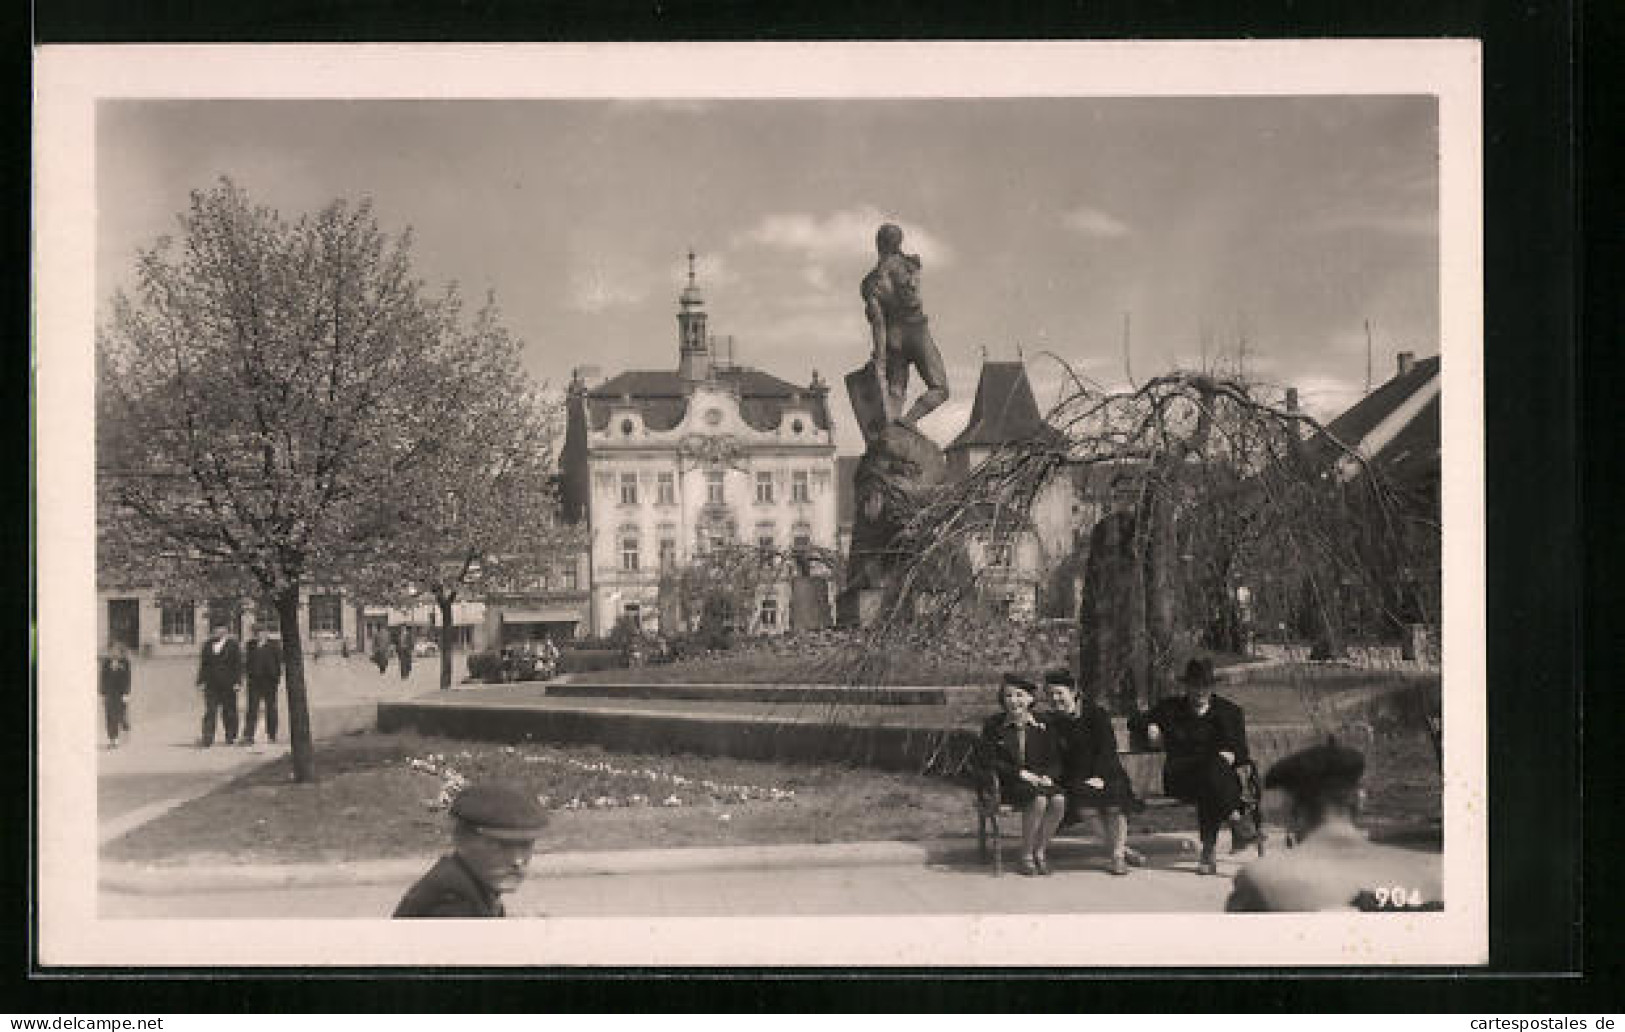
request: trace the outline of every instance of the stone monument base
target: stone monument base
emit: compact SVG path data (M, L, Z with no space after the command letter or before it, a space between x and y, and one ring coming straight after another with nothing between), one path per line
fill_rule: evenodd
M881 611L885 592L878 588L850 588L839 593L836 605L836 625L845 628L866 628L873 625Z

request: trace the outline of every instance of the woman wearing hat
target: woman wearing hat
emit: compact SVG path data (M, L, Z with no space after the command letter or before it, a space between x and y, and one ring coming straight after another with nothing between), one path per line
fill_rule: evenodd
M1064 814L1066 801L1062 781L1062 762L1058 744L1051 730L1031 713L1036 691L1033 681L1008 673L1000 690L1001 711L983 724L983 739L991 764L998 777L1001 798L1021 810L1023 855L1019 870L1025 875L1048 875L1047 847Z
M1129 778L1118 757L1117 742L1109 717L1098 705L1080 699L1068 669L1049 670L1044 679L1048 708L1043 718L1056 737L1060 749L1068 813L1076 820L1084 809L1091 811L1097 820L1100 836L1109 849L1111 874L1127 875L1130 863L1144 863L1144 857L1127 847L1127 815L1140 807Z
M1201 852L1196 873L1206 875L1216 874L1215 849L1219 829L1242 805L1242 786L1236 768L1250 763L1243 710L1236 704L1212 693L1215 680L1212 661L1205 658L1192 658L1178 679L1186 694L1161 700L1147 715L1147 724L1159 731L1165 754L1164 787L1169 795L1196 806ZM1237 820L1232 823L1232 845L1239 850L1257 838Z

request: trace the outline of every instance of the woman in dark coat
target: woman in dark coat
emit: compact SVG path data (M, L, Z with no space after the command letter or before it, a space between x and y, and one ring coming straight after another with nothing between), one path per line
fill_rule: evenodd
M1030 680L1007 674L1000 692L1001 712L985 721L982 736L990 764L998 776L1001 799L1021 810L1023 854L1020 870L1023 875L1051 874L1047 861L1047 846L1064 814L1066 801L1062 783L1062 766L1059 746L1050 729L1031 714L1036 687Z
M1184 696L1165 698L1147 714L1147 723L1158 729L1165 754L1164 785L1168 795L1196 805L1201 851L1197 874L1216 874L1215 851L1218 830L1242 805L1242 783L1236 768L1250 764L1243 710L1238 705L1213 693L1215 678L1211 661L1203 658L1189 660L1179 680L1185 690ZM1257 839L1238 820L1232 823L1232 844L1237 850Z
M1095 816L1100 837L1109 849L1110 869L1114 875L1127 875L1129 863L1143 864L1145 858L1127 847L1127 815L1141 807L1119 758L1116 737L1108 715L1099 706L1080 700L1068 670L1054 670L1046 674L1047 711L1043 719L1055 734L1061 750L1068 813L1076 820L1085 809Z
M131 668L125 647L121 642L113 642L99 664L99 691L103 703L105 727L109 748L118 748L121 732L128 732L129 726L126 698L131 691Z

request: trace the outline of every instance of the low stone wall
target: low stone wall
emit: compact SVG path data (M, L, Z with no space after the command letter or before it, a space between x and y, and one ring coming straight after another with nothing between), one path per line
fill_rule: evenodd
M421 734L506 743L591 744L611 751L716 755L752 760L815 763L841 763L892 771L961 775L970 760L978 733L969 727L931 728L856 725L809 718L706 715L579 709L530 709L515 706L402 701L377 704L377 729L386 733L411 730ZM1261 771L1286 754L1323 739L1324 733L1306 725L1256 725L1249 728L1249 745ZM1124 766L1141 796L1161 795L1162 754L1122 752ZM1357 746L1369 745L1370 726L1358 724L1337 729L1339 738Z

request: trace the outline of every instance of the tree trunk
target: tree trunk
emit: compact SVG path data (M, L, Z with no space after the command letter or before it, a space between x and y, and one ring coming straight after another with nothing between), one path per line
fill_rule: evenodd
M451 689L453 678L453 607L456 597L456 592L448 593L437 591L436 595L440 616L440 689L447 690Z
M303 654L299 623L300 588L296 581L280 593L275 600L280 623L292 762L295 781L312 784L317 778Z

